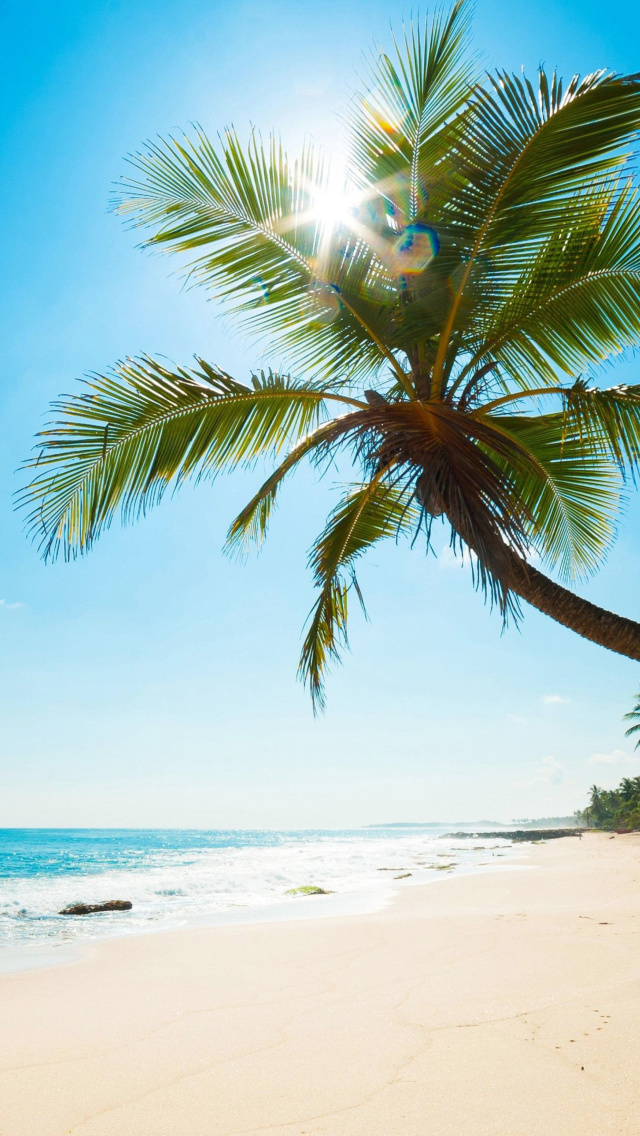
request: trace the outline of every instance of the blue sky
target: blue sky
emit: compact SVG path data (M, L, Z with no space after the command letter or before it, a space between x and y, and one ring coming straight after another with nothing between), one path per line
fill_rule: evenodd
M10 500L20 481L14 470L28 453L49 402L87 371L104 369L121 356L145 351L186 363L196 351L244 379L252 363L270 361L237 334L202 292L182 290L177 263L137 252L135 239L107 209L110 187L123 170L123 156L149 137L200 122L211 133L223 125L277 127L293 151L308 133L329 147L340 144L336 112L352 86L362 53L409 9L395 0L275 0L271 3L186 0L5 3L0 18L2 32L0 189L3 205L1 338L0 537L0 825L338 826L390 820L558 815L582 804L586 786L640 771L620 722L640 681L638 666L584 642L528 609L520 632L502 630L449 556L433 557L391 544L370 556L360 575L372 621L352 620L352 652L330 680L327 715L314 721L307 696L295 680L301 628L312 600L305 553L335 494L330 483L290 483L263 554L240 566L220 554L226 527L260 474L186 489L134 529L112 529L87 560L45 567L26 539ZM477 0L476 44L487 64L532 69L542 60L566 74L606 66L623 72L640 70L640 13L632 2L596 2L530 3ZM597 601L640 619L638 503L631 503L618 544L598 577L583 591ZM610 374L637 380L637 364L627 360Z

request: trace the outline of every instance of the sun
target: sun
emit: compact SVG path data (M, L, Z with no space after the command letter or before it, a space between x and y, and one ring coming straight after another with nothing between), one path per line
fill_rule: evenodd
M325 236L329 235L337 228L344 226L351 227L362 195L349 182L345 168L335 168L330 174L325 184L314 193L314 199L310 211L311 215L319 224L324 232Z

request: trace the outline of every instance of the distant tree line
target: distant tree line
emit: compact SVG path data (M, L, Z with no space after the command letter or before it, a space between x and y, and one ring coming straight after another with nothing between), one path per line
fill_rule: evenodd
M576 814L578 819L589 827L607 830L622 830L627 831L640 828L640 776L632 778L623 778L616 789L606 790L595 785L591 787L589 805L580 813Z

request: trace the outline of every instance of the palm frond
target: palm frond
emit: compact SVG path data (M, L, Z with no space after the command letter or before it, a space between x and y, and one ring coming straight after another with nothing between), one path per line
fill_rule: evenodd
M478 345L467 368L471 370L488 357L503 365L508 373L539 384L540 377L554 383L559 375L573 375L637 343L640 338L640 199L637 191L628 183L621 191L584 195L576 199L565 223L533 257L530 249L523 249L522 272L509 283L508 293L492 305L486 301L472 318L470 331L477 336ZM601 216L591 207L600 200ZM588 206L583 212L581 206L584 200Z
M560 81L539 69L537 92L524 77L499 72L489 77L490 87L476 93L474 121L466 124L458 144L460 160L467 179L451 205L452 212L459 213L459 232L469 232L473 251L531 239L538 240L558 228L575 195L615 175L631 154L631 147L640 126L640 76L618 76L598 71L581 79L576 75L563 93Z
M336 439L336 421L332 420L321 425L295 445L283 461L269 476L254 496L233 521L229 529L225 546L225 551L242 555L247 551L250 544L261 545L266 536L269 522L281 485L288 474L305 458L326 447L328 442ZM347 414L338 420L341 431L348 432L352 415Z
M275 457L320 422L327 412L327 401L344 402L335 392L270 372L253 376L251 387L240 384L225 373L199 359L196 371L170 370L150 358L119 364L110 375L92 377L83 394L68 397L53 406L57 417L40 435L40 454L27 465L36 472L21 494L21 504L29 509L28 524L40 540L46 558L62 552L67 556L88 550L119 509L125 523L158 502L172 482L178 486L191 476L214 478L218 472L238 466L250 467L261 457Z
M347 115L355 178L375 196L381 195L408 224L424 209L430 187L439 174L436 167L446 151L446 127L465 106L477 75L468 51L471 8L467 0L459 0L448 10L437 10L430 20L412 22L404 28L400 41L394 40L394 54L377 53L366 73L363 89L352 102Z
M268 336L273 348L287 350L290 361L299 369L312 367L320 375L373 373L383 362L396 362L386 341L388 322L380 294L396 302L396 292L374 248L344 225L328 232L321 205L332 181L328 164L308 145L299 161L291 162L273 135L266 145L255 131L245 148L233 130L227 130L215 146L201 129L192 138L160 140L130 159L137 176L124 179L116 200L118 211L138 226L153 229L146 246L176 253L196 253L189 265L189 280L214 292L253 334Z
M640 734L640 693L636 698L635 704L632 710L623 715L623 720L635 723L625 730L625 737L632 737L636 734ZM640 738L636 739L635 749L640 748ZM639 781L636 777L635 781Z
M136 174L123 179L114 201L119 212L137 225L155 230L145 244L175 252L198 253L190 268L195 281L212 287L220 297L231 301L235 309L285 299L309 284L322 235L321 221L313 212L314 201L326 186L326 165L311 146L305 149L299 162L291 164L278 141L273 135L265 147L256 132L245 149L234 130L224 132L217 148L200 128L193 138L159 140L128 159Z
M620 504L620 475L615 465L598 444L589 446L576 429L568 430L565 414L559 413L530 417L511 415L488 415L483 420L512 438L531 460L527 462L517 462L496 458L504 464L504 476L514 478L514 491L523 501L523 513L532 519L526 526L533 546L548 564L566 581L591 575L601 564L614 539Z
M597 448L615 462L623 473L628 472L634 479L640 471L640 385L621 385L607 389L589 388L586 382L580 380L563 392L566 409L565 414L565 429L573 432L584 448Z
M477 276L509 266L509 249L514 244L520 249L528 242L542 242L559 230L575 196L616 176L627 159L640 125L640 77L595 73L581 80L575 75L565 91L554 75L550 81L543 69L539 71L537 93L526 79L501 72L490 78L491 86L476 93L473 120L465 123L457 143L459 187L448 200L447 209L464 261L436 357L436 378L440 381L454 328L463 320L465 292Z
M374 544L384 538L398 535L415 527L420 513L411 504L411 492L376 480L352 487L331 514L325 527L312 548L309 560L316 586L320 593L309 617L309 627L304 641L299 668L300 677L309 686L315 711L324 709L324 678L328 665L339 658L341 649L348 646L347 630L348 594L353 587L362 602L354 570L355 561Z

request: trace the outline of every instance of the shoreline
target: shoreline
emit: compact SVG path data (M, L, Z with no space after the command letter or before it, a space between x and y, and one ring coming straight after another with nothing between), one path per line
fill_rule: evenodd
M93 924L97 933L84 935L84 919L103 920L102 916L85 916L69 917L68 929L71 933L68 938L26 939L21 942L0 941L0 975L30 970L77 961L90 949L113 940L230 926L251 926L255 924L296 922L300 920L357 916L382 912L407 888L427 886L447 879L523 867L522 863L530 844L514 844L486 850L504 859L504 863L459 863L449 872L441 874L411 865L410 880L402 876L400 885L391 878L385 878L387 871L402 871L402 869L375 869L381 873L378 880L344 891L336 890L320 896L282 898L265 903L231 905L216 912L160 916L132 926L128 925L128 914L107 915L109 922L103 926Z
M382 912L182 930L104 940L75 963L0 976L0 1132L8 1136L122 1136L240 1136L259 1132L271 1136L426 1136L549 1136L635 1135L638 1079L637 1020L640 1007L640 836L586 835L528 847L527 863L537 871L496 871L447 877L440 887L406 886Z
M393 902L400 890L381 883L378 888L374 888L319 897L302 897L294 904L290 902L250 908L242 911L232 909L205 917L189 920L186 916L183 923L155 925L152 921L147 927L137 926L132 930L115 925L110 932L67 942L56 942L49 945L37 942L31 942L16 946L0 946L0 982L5 975L22 973L53 966L65 966L82 960L90 954L117 941L129 941L184 934L189 932L210 931L231 927L251 927L264 924L274 925L328 918L347 918L380 913Z

